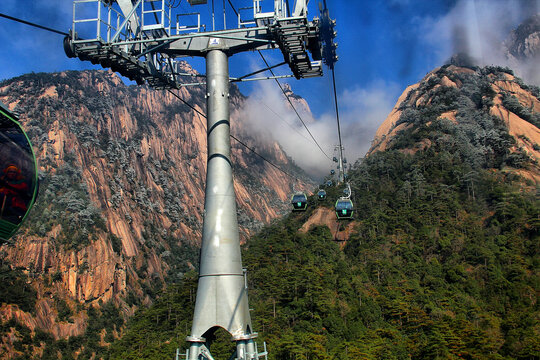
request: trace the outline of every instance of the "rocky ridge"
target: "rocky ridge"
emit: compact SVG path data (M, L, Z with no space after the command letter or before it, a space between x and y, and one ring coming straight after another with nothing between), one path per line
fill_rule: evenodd
M418 134L418 115L429 108L433 120L449 122L457 127L466 126L479 117L494 119L503 125L512 140L511 153L504 156L520 156L530 160L527 166L505 167L507 171L514 171L537 184L540 184L540 177L538 169L540 158L540 94L537 87L525 85L520 79L514 76L511 70L493 67L479 68L458 67L453 65L446 65L427 74L419 83L411 85L402 93L392 111L378 129L367 156L378 151L384 151L395 146L400 134L408 131ZM430 140L425 138L408 146L400 146L400 152L414 152L421 148L428 148L435 144ZM497 136L490 127L485 127L482 134L478 134L478 138L484 137L484 143ZM486 156L494 150L479 143L473 145ZM434 122L427 122L428 127Z

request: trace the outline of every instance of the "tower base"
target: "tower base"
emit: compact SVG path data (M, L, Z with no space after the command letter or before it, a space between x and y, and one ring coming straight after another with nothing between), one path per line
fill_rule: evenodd
M268 354L265 341L263 344L264 351L259 353L258 350L257 344L254 339L257 337L257 334L250 334L252 335L247 335L242 338L233 339L236 343L236 351L230 356L229 360L257 360L262 358L266 360ZM197 337L188 336L185 340L191 343L190 347L186 351L185 360L215 360L211 354L209 349L206 345L206 339Z

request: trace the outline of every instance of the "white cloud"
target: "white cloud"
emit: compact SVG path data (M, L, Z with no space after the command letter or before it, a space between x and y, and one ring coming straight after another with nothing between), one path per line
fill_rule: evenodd
M438 64L441 65L445 62L454 54L461 52L468 53L481 65L498 65L512 67L525 81L537 82L538 65L526 67L509 61L504 52L502 44L512 30L516 28L525 18L532 15L536 11L540 11L540 0L529 1L505 0L460 0L446 15L436 18L428 17L418 20L418 32L421 40L433 48L438 58Z
M245 123L255 132L272 138L278 141L289 156L293 158L297 164L313 176L320 177L326 175L336 164L327 158L314 142L311 137L287 102L278 86L273 82L260 82L248 100L240 116ZM385 119L394 105L399 95L399 89L397 85L378 82L362 88L347 89L338 95L342 141L345 151L345 155L351 164L366 153L370 146L374 135L378 127ZM301 107L295 106L315 139L327 155L332 158L334 154L334 146L338 144L338 133L335 112L323 114L319 119L313 119L309 113L301 111Z
M377 82L363 88L346 89L339 98L341 106L340 110L341 120L343 124L342 135L344 143L349 147L348 153L352 155L353 161L362 156L366 153L370 146L377 129L386 118L395 104L401 91L400 87L396 84L381 82Z

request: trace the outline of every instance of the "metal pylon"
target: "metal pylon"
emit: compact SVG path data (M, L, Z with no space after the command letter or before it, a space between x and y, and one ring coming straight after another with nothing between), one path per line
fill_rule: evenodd
M235 195L232 174L229 111L229 82L259 80L250 76L272 68L263 69L238 78L229 78L228 57L244 51L280 49L294 77L298 79L322 75L322 52L319 20L307 21L307 0L296 0L292 15L288 15L285 0L274 0L274 12L262 12L260 0L253 0L253 19L245 19L238 13L238 29L204 31L197 13L179 14L187 16L197 15L195 24L182 23L183 16L173 18L170 5L163 0L74 0L73 25L69 35L63 42L66 55L106 66L141 84L145 83L157 89L178 89L185 86L199 86L203 84L186 81L193 74L185 74L177 59L186 56L204 57L206 62L207 131L208 151L204 217L201 250L199 281L191 334L187 339L190 345L185 357L190 360L213 359L209 349L212 336L217 329L222 328L229 332L236 343L236 350L230 359L251 360L267 356L266 350L258 352L248 306L247 284L241 260ZM90 3L97 3L97 14L87 18L86 6ZM190 5L205 4L206 0L189 0Z
M229 113L229 80L227 55L215 45L216 49L209 51L206 57L207 79L207 99L208 159L205 200L205 210L200 265L199 281L191 335L186 339L191 343L188 356L190 360L197 360L200 354L208 358L206 343L208 338L220 327L228 331L237 345L237 359L253 359L258 355L254 341L256 334L252 332L251 318L249 312L247 289L241 259L235 196L232 174Z

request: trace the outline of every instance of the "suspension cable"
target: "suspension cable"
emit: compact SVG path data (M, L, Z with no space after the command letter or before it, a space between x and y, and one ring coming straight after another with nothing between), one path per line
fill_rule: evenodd
M268 160L265 157L258 153L252 148L231 134L230 137L232 138L252 152L258 156L263 160L273 167L291 178L298 180L298 178L290 174Z
M322 148L316 140L311 132L305 123L292 103L292 102L280 83L277 79L274 79L285 96L290 105L293 109L299 119L304 126L311 137L322 153L330 160L332 160L331 159ZM272 76L276 76L275 75L273 71L270 67L268 63L262 54L260 50L257 50L259 54L268 68L272 75Z
M228 0L228 2L230 5L232 9L238 18L238 16L239 14L233 5L231 1L232 0Z
M14 21L22 23L28 25L55 33L66 36L70 34L57 30L27 21L17 18L4 14L0 13L0 17L1 17Z
M335 106L338 134L339 146L340 154L340 158L343 159L343 150L341 134L340 123L339 115L338 100L336 87L335 76L334 66L331 67L332 72L333 90ZM341 172L344 169L340 169ZM340 165L343 166L343 164Z
M269 106L260 99L254 98L257 101L263 105L278 118L284 122L286 124L294 131L300 136L302 137L311 143L313 142L303 134L300 132L293 126L289 123L282 117L277 113Z

